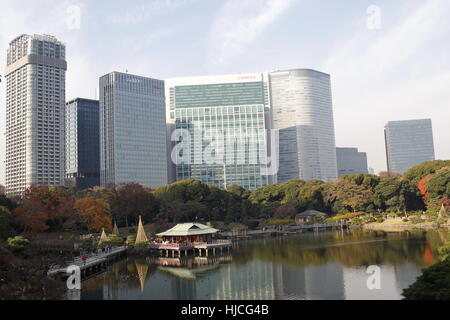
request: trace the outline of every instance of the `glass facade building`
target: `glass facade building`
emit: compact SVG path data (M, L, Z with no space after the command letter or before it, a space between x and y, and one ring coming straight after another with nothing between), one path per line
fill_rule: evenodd
M424 119L422 120L413 120L388 122L385 128L385 140L387 160L387 167L389 172L402 174L412 167L427 161L431 161L435 160L435 155L433 138L432 123L431 119Z
M164 85L164 81L118 72L112 72L100 78L99 94L100 100L100 174L102 186L115 185L132 182L136 182L151 187L157 187L167 184L167 150Z
M66 185L77 187L79 189L85 189L100 185L100 159L99 104L99 100L94 100L78 98L66 103L65 126L66 127L65 134L65 159L66 163L65 168L65 173Z
M176 180L195 179L220 188L224 188L235 184L251 190L270 184L270 176L261 173L261 167L267 163L267 141L266 131L269 127L266 116L269 112L269 97L267 75L259 73L234 75L179 78L166 80L167 114L169 125L169 137L176 130L184 130L189 133L189 148L182 152L189 153L187 161L178 161L169 155L173 165L172 181ZM175 145L171 143L169 151L173 149Z
M336 148L337 159L338 173L339 177L346 175L355 174L367 174L369 173L367 157L367 153L361 152L358 151L358 148Z
M67 65L65 58L65 45L52 36L44 35L21 35L11 42L7 51L7 66L5 71L6 87L6 191L9 196L20 195L25 189L34 184L53 186L62 184L64 180L64 138L65 76Z
M330 75L321 72L305 69L294 69L292 70L269 72L273 128L279 130L279 162L278 183L282 183L292 179L334 181L337 177L337 168L334 123Z

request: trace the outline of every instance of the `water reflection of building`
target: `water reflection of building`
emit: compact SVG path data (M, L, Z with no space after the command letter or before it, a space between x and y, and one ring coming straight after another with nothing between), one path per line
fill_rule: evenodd
M397 300L401 298L401 291L396 269L402 270L404 265L397 266L395 267L387 265L382 265L380 271L380 281L381 289L369 289L367 285L367 281L372 274L366 274L367 267L353 268L344 268L345 293L345 300ZM408 272L409 271L404 270L402 271Z
M343 276L342 267L335 264L297 268L254 260L241 265L233 264L222 265L216 269L212 269L204 273L197 273L195 280L188 281L181 271L177 277L175 272L171 274L176 277L171 277L172 299L187 300L203 299L220 300L262 300L285 299L340 299L344 298Z
M416 265L412 263L406 263L400 265L394 266L394 268L395 276L397 281L397 285L400 294L402 293L404 289L408 288L411 284L413 284L420 275L421 273L420 268Z
M343 271L341 266L336 264L326 264L322 265L312 265L301 268L296 268L284 265L278 265L274 267L274 278L276 299L283 300L306 299L322 300L341 299L344 297L343 277Z

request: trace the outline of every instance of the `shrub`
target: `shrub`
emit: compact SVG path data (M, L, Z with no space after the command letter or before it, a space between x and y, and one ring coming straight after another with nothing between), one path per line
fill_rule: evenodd
M421 218L422 217L416 216L411 216L409 220L411 224L421 224L425 222L426 221Z
M354 225L359 225L363 224L363 220L360 218L356 217L352 219L351 220L351 224Z
M268 226L273 226L288 225L294 222L293 220L289 219L280 219L278 220L269 220L267 223Z
M336 216L329 219L332 221L336 221L348 219L352 219L353 218L362 216L368 214L364 212L351 212L353 213L349 213L342 215Z
M406 300L450 300L450 261L446 260L438 263L424 270L422 274L413 285L403 291L403 295Z
M126 240L126 244L131 247L134 247L136 240L136 236L134 235L129 235Z
M7 242L9 247L14 251L21 251L25 249L29 246L30 242L29 240L21 236L15 236L17 237L9 238L8 238Z
M440 247L438 250L440 258L443 261L450 261L450 242L447 242L447 243Z
M110 240L109 244L112 246L118 246L122 245L122 238L119 236L115 234L112 234L108 235L108 236Z

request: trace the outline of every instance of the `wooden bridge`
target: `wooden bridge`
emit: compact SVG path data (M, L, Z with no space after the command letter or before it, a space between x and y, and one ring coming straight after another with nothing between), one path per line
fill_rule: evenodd
M127 251L127 247L124 246L120 247L113 248L108 252L88 255L86 261L83 261L81 257L76 258L73 261L67 262L65 267L61 266L53 266L47 271L47 276L52 277L58 277L65 278L70 275L66 272L70 266L78 266L80 269L82 278L97 273L106 268L107 265L111 262L117 260L125 255Z
M267 228L259 230L251 230L237 231L221 232L220 235L226 238L248 238L261 236L280 235L299 233L309 231L319 231L339 229L347 229L349 225L346 223L329 223L325 224L304 224L292 226L285 226L277 228Z

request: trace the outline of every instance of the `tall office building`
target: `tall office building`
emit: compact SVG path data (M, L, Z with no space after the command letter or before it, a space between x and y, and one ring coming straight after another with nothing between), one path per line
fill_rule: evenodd
M167 184L167 150L164 86L164 81L118 72L112 72L100 78L99 84L100 110L100 169L101 185L106 186L112 184L118 185L124 183L135 182L152 187L157 187Z
M100 185L100 149L99 145L100 141L99 122L99 101L87 99L78 98L66 103L65 126L65 153L65 173L66 185L77 187L79 189L85 189Z
M295 70L278 71L269 73L272 107L273 129L280 129L279 138L279 164L278 183L282 183L292 179L315 180L316 179L328 182L337 179L337 171L335 137L330 76L321 72L305 69L293 69Z
M336 148L337 159L338 175L340 177L345 175L354 174L368 174L369 172L367 158L367 153L358 151L358 148Z
M64 175L64 115L65 93L65 74L67 67L65 56L65 45L52 36L44 35L21 35L11 42L7 51L7 66L5 71L6 85L6 186L8 195L19 195L32 184L59 185L63 183Z
M429 118L422 120L413 120L388 122L385 128L385 140L388 171L402 174L412 167L427 161L431 161L435 160L434 144L433 139L432 122Z
M251 190L270 184L270 177L263 169L268 162L268 147L266 129L270 128L268 118L270 103L268 88L267 74L261 73L231 75L176 78L166 80L167 111L169 138L175 130L188 132L189 138L182 137L186 147L181 153L184 159L170 157L169 161L174 159L174 180L195 179L220 188L224 188L236 184ZM171 145L169 151L175 146Z

